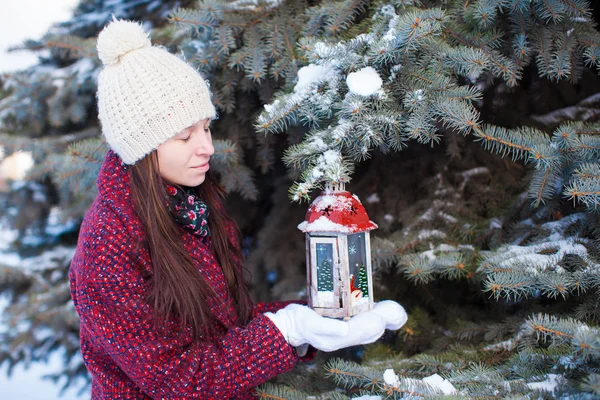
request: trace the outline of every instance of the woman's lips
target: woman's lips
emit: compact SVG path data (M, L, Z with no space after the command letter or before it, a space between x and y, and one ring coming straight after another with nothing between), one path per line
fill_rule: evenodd
M197 166L191 167L194 169L204 169L208 170L209 168L209 164L207 161L207 163Z

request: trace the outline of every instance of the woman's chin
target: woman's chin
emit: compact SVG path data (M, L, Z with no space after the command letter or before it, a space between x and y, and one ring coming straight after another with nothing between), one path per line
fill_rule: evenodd
M203 174L199 177L190 178L188 181L189 184L186 184L186 186L193 187L201 185L205 180L207 175Z

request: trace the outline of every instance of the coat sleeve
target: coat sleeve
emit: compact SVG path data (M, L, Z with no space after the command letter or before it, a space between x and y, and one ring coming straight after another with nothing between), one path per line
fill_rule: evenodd
M266 312L270 312L274 313L290 304L296 304L307 305L306 301L298 300L292 301L286 301L266 302L262 302L256 303L253 309L253 316L257 316L261 314Z
M244 328L232 327L214 342L193 342L189 335L180 332L176 321L167 321L164 330L155 328L153 310L145 299L144 281L132 262L134 258L127 240L99 241L93 232L79 247L71 267L74 274L73 295L81 321L82 330L88 334L91 343L114 361L117 366L151 398L234 398L279 374L290 370L299 360L292 346L288 344L269 318L261 314L256 316Z

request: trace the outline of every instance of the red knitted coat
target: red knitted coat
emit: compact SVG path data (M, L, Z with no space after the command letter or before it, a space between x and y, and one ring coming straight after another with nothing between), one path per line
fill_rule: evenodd
M251 399L251 389L277 375L293 368L300 359L270 319L261 313L282 308L286 303L259 304L255 306L252 320L243 328L237 326L237 317L232 299L228 293L223 273L208 245L208 239L182 231L184 243L197 267L215 289L218 297L209 298L210 308L226 329L215 323L220 336L216 343L192 341L189 327L181 334L176 318L167 322L168 332L157 331L153 326L153 308L144 300L150 285L142 276L142 270L150 271L150 257L146 250L134 251L136 241L143 240L145 235L141 222L134 212L130 195L129 177L118 156L109 150L97 178L98 195L85 217L81 228L76 252L70 268L71 295L80 319L81 352L86 366L92 378L92 399Z

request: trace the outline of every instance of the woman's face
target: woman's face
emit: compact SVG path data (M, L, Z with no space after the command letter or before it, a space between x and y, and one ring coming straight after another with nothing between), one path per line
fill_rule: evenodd
M214 154L210 129L210 125L211 119L207 118L202 120L178 133L173 137L160 145L157 149L159 168L162 178L174 184L192 187L197 186L204 182L209 166L210 157Z

